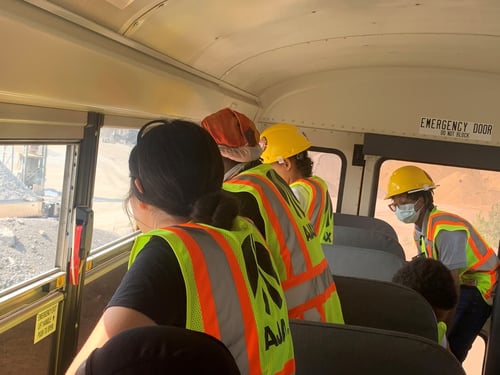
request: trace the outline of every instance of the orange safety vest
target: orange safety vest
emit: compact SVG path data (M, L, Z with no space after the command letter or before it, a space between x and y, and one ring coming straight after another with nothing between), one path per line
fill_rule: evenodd
M265 225L265 231L264 236L268 244L285 292L290 318L302 319L325 322L344 323L343 319L340 302L332 276L319 239L291 189L269 164L262 164L242 172L222 185L225 190L236 193L246 192L251 194L258 203L260 213Z
M439 250L436 245L435 240L441 230L451 231L462 230L467 233L466 254L467 265L463 268L459 269L460 284L476 286L481 293L484 299L488 304L492 305L492 294L495 289L498 277L497 273L499 265L499 260L493 249L485 242L477 230L466 220L457 215L442 211L435 208L430 211L426 222L423 226L425 236L421 239L416 230L414 237L417 248L429 258L440 260Z
M207 333L223 342L233 355L242 374L260 375L277 374L281 375L294 374L295 365L285 298L270 254L260 233L247 219L236 217L233 228L229 231L207 225L190 223L154 230L137 237L129 260L129 267L152 236L160 236L168 242L177 257L186 287L186 328Z
M291 188L299 186L307 191L307 206L305 209L306 213L312 224L316 232L319 236L322 244L326 244L331 245L333 242L333 209L331 199L325 181L315 175L311 177L297 180L290 184Z

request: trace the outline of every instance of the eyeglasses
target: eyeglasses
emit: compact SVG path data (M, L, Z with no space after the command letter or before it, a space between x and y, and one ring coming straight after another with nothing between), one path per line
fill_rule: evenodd
M392 203L388 205L389 209L393 212L396 212L397 207L398 207L401 205L416 203L420 198L419 198L416 200L414 200L407 195L406 195L403 197L404 201L402 202L397 203L393 202ZM399 200L399 197L398 198Z
M388 205L389 209L393 212L395 212L397 207L398 207L398 205L394 203L392 203Z

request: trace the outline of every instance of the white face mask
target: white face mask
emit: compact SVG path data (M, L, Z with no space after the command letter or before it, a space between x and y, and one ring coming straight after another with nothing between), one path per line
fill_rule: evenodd
M405 204L397 206L396 209L395 213L396 215L399 220L405 223L415 223L419 217L420 209L417 212L415 209L415 204L417 203L408 203L410 204Z

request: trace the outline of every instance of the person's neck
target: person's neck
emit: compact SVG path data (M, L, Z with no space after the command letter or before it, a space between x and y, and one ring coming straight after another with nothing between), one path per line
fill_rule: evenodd
M424 220L427 213L430 209L426 207L423 207L420 212L419 216L416 222L415 221L415 226L420 230L422 230Z
M305 176L299 172L295 170L291 170L289 176L287 183L290 184L297 181L301 179L305 179L309 178Z
M224 169L225 174L226 173L239 163L233 160L223 157L222 157Z
M150 221L151 223L151 227L147 229L151 230L164 228L185 223L189 221L189 218L187 217L174 216L156 208L153 208L153 210Z

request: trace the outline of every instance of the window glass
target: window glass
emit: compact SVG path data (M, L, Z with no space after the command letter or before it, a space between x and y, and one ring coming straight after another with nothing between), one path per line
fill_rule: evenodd
M491 171L452 167L429 164L388 160L382 164L380 171L375 217L382 219L390 223L396 230L400 242L405 250L406 256L409 260L418 253L413 242L413 225L400 222L388 207L391 200L384 200L387 189L388 180L393 171L401 166L408 165L415 165L424 169L438 186L434 191L434 203L439 209L456 214L466 219L474 225L494 250L498 251L500 235L500 173Z
M0 291L18 284L40 275L55 268L60 209L66 154L66 145L54 145L27 144L23 145L0 145Z
M131 149L136 144L137 130L110 128L101 129L97 163L93 205L94 215L94 230L92 242L92 249L96 248L133 232L133 223L128 216L124 206L124 203L128 193L129 183L128 160Z
M326 181L332 202L334 212L336 211L338 195L339 195L340 183L340 179L342 167L342 159L337 154L324 152L308 151L309 156L313 162L313 175L320 177Z

